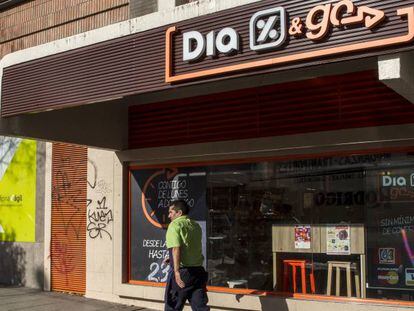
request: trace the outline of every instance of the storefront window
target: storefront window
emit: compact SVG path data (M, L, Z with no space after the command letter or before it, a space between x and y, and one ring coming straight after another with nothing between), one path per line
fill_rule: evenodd
M130 7L130 15L133 19L133 17L138 17L146 15L152 13L157 12L158 8L158 1L156 0L131 0L129 5Z
M191 216L201 224L204 234L203 242L206 267L209 273L209 286L214 287L249 289L255 291L268 291L366 298L413 300L414 276L414 154L409 153L379 154L329 157L284 161L271 161L250 163L155 169L131 169L130 276L132 281L163 282L168 271L161 263L165 254L165 230L168 224L166 216L170 199L181 198L187 200L192 208Z
M175 5L178 6L190 3L197 1L199 0L175 0Z

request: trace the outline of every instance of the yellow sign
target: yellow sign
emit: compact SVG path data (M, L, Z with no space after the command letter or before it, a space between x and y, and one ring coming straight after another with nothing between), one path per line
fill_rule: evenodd
M36 141L2 137L0 140L0 157L1 161L0 166L0 241L35 242L36 208Z

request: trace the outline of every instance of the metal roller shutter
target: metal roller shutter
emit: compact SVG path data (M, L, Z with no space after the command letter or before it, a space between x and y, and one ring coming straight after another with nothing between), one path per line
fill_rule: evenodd
M87 183L87 148L78 146L63 144L53 144L52 169L52 204L51 259L51 286L53 291L61 291L81 294L85 294L86 284L86 205Z
M129 145L130 149L243 139L286 135L353 128L412 123L414 119L414 106L408 101L380 82L376 70L325 77L221 93L143 105L132 106L129 110Z

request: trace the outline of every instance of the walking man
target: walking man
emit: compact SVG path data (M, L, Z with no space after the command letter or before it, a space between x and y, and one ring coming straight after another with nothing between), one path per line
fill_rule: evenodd
M172 202L169 208L169 217L171 221L166 234L166 244L169 251L169 262L171 267L168 278L165 294L165 311L181 311L187 299L189 301L193 311L207 311L211 309L207 306L208 300L206 291L207 277L207 273L203 267L202 242L202 230L198 223L188 217L189 209L188 204L183 200L177 200Z

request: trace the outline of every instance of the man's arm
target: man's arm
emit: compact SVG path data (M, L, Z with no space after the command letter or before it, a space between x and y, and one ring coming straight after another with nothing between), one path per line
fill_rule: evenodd
M184 288L185 287L185 283L182 280L179 272L181 255L180 254L180 247L174 247L172 248L173 258L173 263L175 279L177 284L180 288Z

